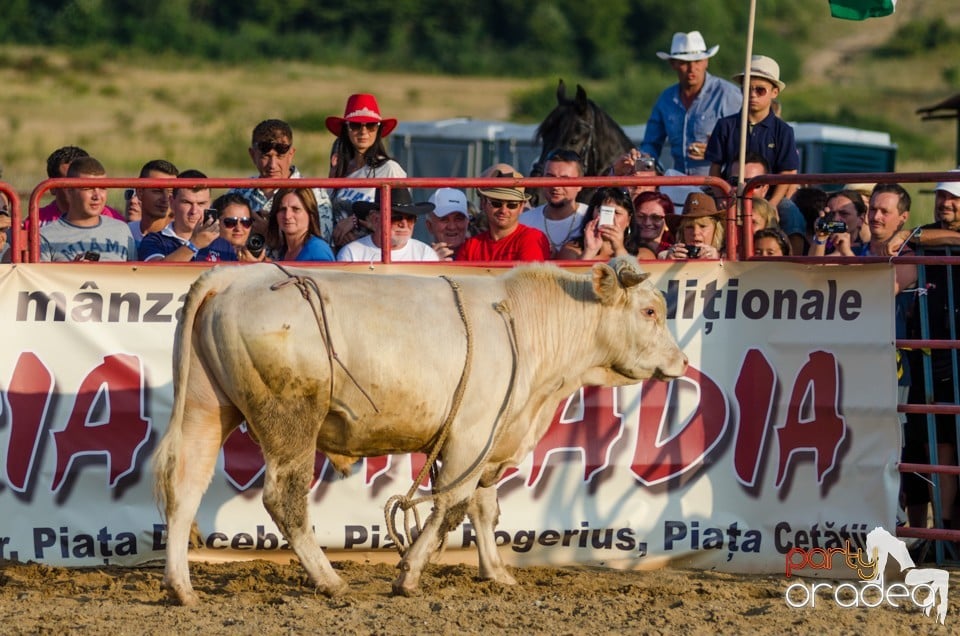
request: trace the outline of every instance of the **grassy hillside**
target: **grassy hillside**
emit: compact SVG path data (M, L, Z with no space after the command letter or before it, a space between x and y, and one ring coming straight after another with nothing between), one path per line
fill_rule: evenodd
M1 47L0 58L0 160L4 179L26 194L44 175L44 160L51 150L65 144L81 145L104 162L112 176L134 175L145 160L163 156L182 168L196 167L213 176L246 176L251 170L246 150L252 125L269 116L290 120L296 130L297 163L307 175L325 174L331 139L323 124L325 116L341 113L346 96L353 92L375 92L385 115L413 121L463 116L485 119L536 121L550 109L557 80L556 76L521 79L454 77L375 73L300 63L274 62L233 67L189 60L100 56L92 52L67 53L47 49ZM956 122L947 121L922 122L914 112L960 91L960 17L945 19L954 0L910 0L892 17L858 23L830 19L826 14L807 42L795 42L796 55L785 60L783 72L789 86L782 96L785 118L794 121L820 121L889 132L899 147L898 170L942 170L956 167ZM666 65L653 58L626 69L618 80L595 81L566 76L569 85L579 82L624 125L644 122L657 92L674 79ZM743 57L742 33L707 37ZM711 64L711 71L726 77L739 70L743 62L731 65L729 54ZM916 188L918 212L929 207L929 197Z

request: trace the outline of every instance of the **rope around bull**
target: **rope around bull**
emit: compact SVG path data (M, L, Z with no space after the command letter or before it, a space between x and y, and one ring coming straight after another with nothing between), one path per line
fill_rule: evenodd
M481 470L500 436L503 416L510 411L517 370L518 349L513 319L505 303L501 302L494 307L504 321L511 349L512 359L511 371L506 395L494 421L487 443L472 465L448 485L442 488L434 488L431 494L413 500L417 489L429 471L435 485L438 472L437 460L461 406L472 362L474 340L471 322L463 304L460 284L446 276L441 276L450 286L453 291L458 311L465 328L466 342L465 363L453 397L453 402L428 458L406 495L395 495L385 503L384 512L388 535L402 557L406 549L396 529L395 516L400 509L404 510L404 530L407 537L411 537L413 528L410 524L411 510L418 533L422 527L416 506L429 501L461 484ZM380 412L373 400L342 362L334 349L324 302L315 278L294 274L275 261L275 266L287 275L288 279L272 284L270 290L275 291L289 284L295 284L303 297L310 305L325 343L331 368L330 401L332 405L334 392L333 361L337 362L359 391L364 395L376 412ZM311 291L317 296L317 303L313 303Z
M412 509L418 534L422 527L416 506L429 501L471 479L483 468L502 432L500 424L511 408L517 370L518 350L513 319L505 302L500 302L494 308L504 321L511 349L511 371L506 394L495 419L486 444L472 464L458 477L442 488L436 487L436 460L452 425L453 420L460 407L472 356L473 338L469 319L463 306L459 285L445 276L441 276L453 289L458 308L467 332L467 351L463 373L454 395L454 403L444 423L441 436L435 444L428 459L408 491L406 495L396 495L387 500L384 509L387 532L402 558L407 550L396 529L395 516L401 508L404 512L404 530L407 537L413 536L409 517ZM435 486L431 493L417 499L412 498L429 468ZM446 537L440 537L440 547L445 543ZM405 565L402 561L399 568Z
M270 291L275 291L289 284L295 284L303 297L310 305L321 331L321 335L327 350L328 362L330 366L329 405L333 405L334 385L333 361L336 361L356 387L371 405L375 412L379 414L380 410L368 393L360 384L340 359L334 348L323 298L316 280L311 277L297 275L291 272L278 263L273 261L273 264L289 277L285 280L280 281L270 286ZM313 302L310 292L312 290L317 298L317 305Z

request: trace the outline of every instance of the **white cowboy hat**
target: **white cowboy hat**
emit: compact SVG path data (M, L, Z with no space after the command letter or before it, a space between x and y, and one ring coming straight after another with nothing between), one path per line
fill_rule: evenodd
M670 53L658 52L655 54L662 60L676 59L686 61L694 61L706 59L715 55L719 49L719 45L715 45L709 49L707 49L703 36L698 30L687 33L678 32L673 35Z

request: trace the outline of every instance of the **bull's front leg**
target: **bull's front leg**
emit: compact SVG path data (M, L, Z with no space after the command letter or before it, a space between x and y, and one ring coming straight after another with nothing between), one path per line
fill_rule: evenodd
M401 571L393 585L393 592L398 595L411 596L419 594L419 583L423 570L430 558L440 548L440 539L461 523L466 513L467 499L465 489L461 487L437 497L434 501L434 509L428 517L419 535L409 548L398 566ZM450 501L456 502L451 506Z
M474 527L479 557L479 574L480 578L494 581L504 585L516 585L516 580L506 569L496 545L495 528L499 520L500 511L497 496L497 485L487 487L478 487L471 498L468 506L467 513Z

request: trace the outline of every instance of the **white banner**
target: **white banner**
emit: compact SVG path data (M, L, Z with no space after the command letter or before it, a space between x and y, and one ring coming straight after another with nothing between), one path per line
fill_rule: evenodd
M785 554L792 548L864 546L866 533L876 526L894 528L898 485L899 430L896 408L891 267L704 262L679 265L646 264L670 305L669 324L691 363L687 376L672 383L650 382L619 389L586 387L560 406L552 426L533 453L499 485L502 512L497 534L505 557L512 564L602 563L613 567L657 567L669 561L688 566L744 572L783 572ZM172 402L171 352L175 323L185 294L201 268L108 264L4 266L0 271L0 327L5 335L0 357L0 511L0 558L63 565L136 564L162 557L165 530L152 496L151 453L166 427ZM336 478L319 453L309 508L322 545L355 553L389 548L382 508L388 496L405 492L425 459L423 455L369 458L357 464L348 479ZM291 555L261 503L262 461L257 447L242 430L229 438L197 518L208 550L228 558ZM446 549L473 561L474 539L469 523L450 533ZM440 266L419 273L487 272Z

